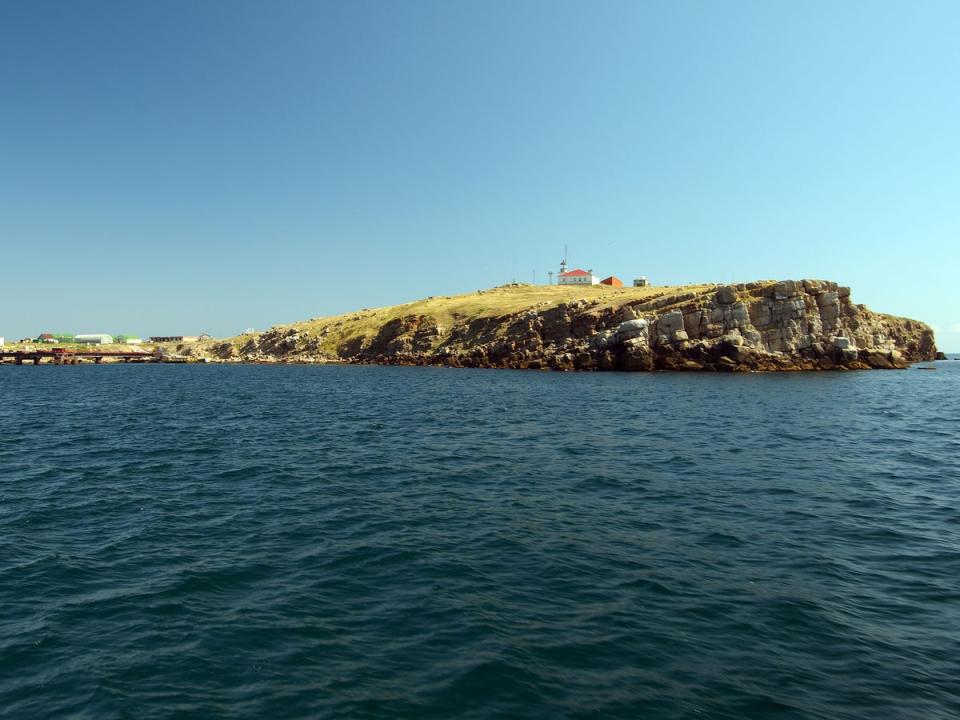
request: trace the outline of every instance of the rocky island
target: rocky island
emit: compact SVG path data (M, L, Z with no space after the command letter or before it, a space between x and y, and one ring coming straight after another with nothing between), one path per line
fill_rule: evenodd
M266 332L178 347L177 351L194 358L225 362L274 362L297 363L332 362L531 369L650 371L654 370L765 371L903 368L917 361L933 360L937 355L933 330L923 322L874 312L852 301L850 288L823 280L782 280L719 286L646 287L544 286L513 284L458 296L430 297L417 302L276 326Z

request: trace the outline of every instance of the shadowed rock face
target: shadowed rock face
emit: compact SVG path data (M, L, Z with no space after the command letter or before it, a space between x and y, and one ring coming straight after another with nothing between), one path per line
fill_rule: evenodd
M335 357L319 357L317 339L304 338L294 329L273 330L239 348L240 359L296 362L326 360L368 363L576 370L680 370L749 371L902 368L913 362L933 359L937 354L932 329L918 321L876 313L852 302L849 288L817 280L748 283L696 291L668 289L654 298L611 306L598 299L563 303L548 308L532 307L505 316L475 318L445 329L429 316L407 315L386 322L373 339L355 338L338 346Z

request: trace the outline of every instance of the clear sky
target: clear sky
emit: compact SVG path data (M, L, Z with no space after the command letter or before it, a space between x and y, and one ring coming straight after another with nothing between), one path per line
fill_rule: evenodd
M420 1L61 1L0 2L0 334L12 339L45 331L224 335L304 318L487 287L516 279L545 281L568 243L571 263L628 280L643 273L656 283L819 277L853 286L855 302L935 324L941 349L960 350L960 2L808 2Z

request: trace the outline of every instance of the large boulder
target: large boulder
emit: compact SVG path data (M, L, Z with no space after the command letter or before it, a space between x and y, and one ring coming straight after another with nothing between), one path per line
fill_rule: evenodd
M630 340L623 344L619 360L620 369L627 371L650 371L655 369L655 360L653 352L648 344L638 339Z
M682 312L678 310L672 310L664 313L658 316L656 322L658 341L659 344L667 344L675 340L680 339L677 334L683 331L684 335L683 339L686 339L686 334L684 330L684 317Z
M736 298L736 289L732 286L725 286L717 290L715 297L717 303L723 305L732 304Z
M645 319L639 318L637 319L629 320L621 323L616 330L616 338L621 342L637 338L646 338L648 335L648 323Z
M816 297L816 302L818 306L823 307L836 304L839 299L838 291L828 291L820 293Z
M796 296L798 292L798 285L796 281L792 280L787 280L776 283L774 290L775 298L778 300L784 300Z

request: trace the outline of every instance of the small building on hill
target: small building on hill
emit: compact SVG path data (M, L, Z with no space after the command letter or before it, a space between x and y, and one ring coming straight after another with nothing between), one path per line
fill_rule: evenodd
M586 271L578 268L567 272L562 272L558 274L558 285L596 285L600 284L600 279L593 274L592 271Z
M634 287L647 287L649 283L645 276L643 276L634 279L633 284Z
M613 287L623 287L623 282L618 278L614 276L610 276L600 281L600 284L603 285Z
M152 342L159 343L169 342L188 343L197 342L199 338L196 336L152 336L148 339Z

